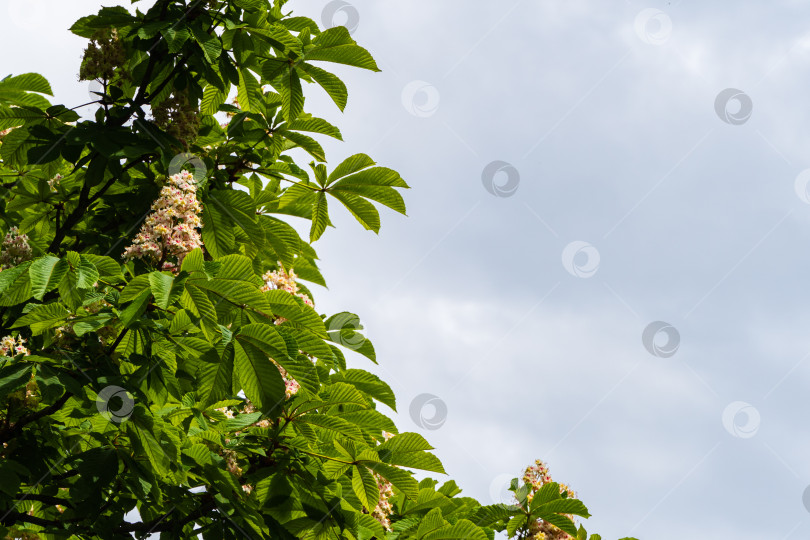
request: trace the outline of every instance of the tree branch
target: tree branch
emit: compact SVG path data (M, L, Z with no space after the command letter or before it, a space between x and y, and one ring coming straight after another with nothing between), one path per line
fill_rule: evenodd
M23 427L44 417L52 414L60 409L68 400L73 394L67 391L57 402L41 410L21 418L10 427L3 430L0 434L0 443L6 442L19 435L22 431Z

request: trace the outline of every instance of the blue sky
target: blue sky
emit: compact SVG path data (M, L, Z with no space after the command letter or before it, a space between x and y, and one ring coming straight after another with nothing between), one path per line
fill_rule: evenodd
M333 228L316 244L331 289L315 293L318 309L330 313L347 309L360 315L378 351L380 367L356 357L352 363L380 374L397 391L400 429L421 432L433 443L452 478L481 502L498 502L505 483L536 458L547 460L554 478L572 486L592 511L586 527L611 539L626 536L662 540L686 537L795 540L810 537L810 516L802 498L810 482L807 384L810 380L810 315L806 309L810 208L805 171L809 166L810 4L794 1L717 3L568 0L353 2L339 5L322 0L293 0L288 4L296 13L355 27L353 36L373 53L384 72L362 73L340 68L351 93L344 115L316 89L308 93L308 109L341 126L345 143L324 142L331 164L360 151L399 171L414 189L406 193L409 218L385 211L380 236L364 231L336 206ZM37 70L51 79L59 101L75 106L87 98L87 84L76 82L83 41L65 31L73 20L98 8L98 1L2 0L0 26L5 43L19 43L13 55L4 57L3 74ZM412 401L426 392L438 399L420 411L429 420L437 403L445 421L433 427L408 412ZM661 320L678 333L660 332L644 346L644 328ZM494 160L512 165L491 179L481 176ZM737 97L717 103L718 95L731 88Z

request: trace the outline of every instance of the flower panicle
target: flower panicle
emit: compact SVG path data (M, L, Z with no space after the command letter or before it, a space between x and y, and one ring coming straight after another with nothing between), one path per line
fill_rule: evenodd
M161 269L176 271L180 266L186 254L195 249L204 246L199 231L202 224L200 219L201 205L196 196L197 186L193 175L186 170L169 177L167 184L161 189L160 196L152 203L151 212L147 217L141 229L135 237L132 244L125 249L123 256L126 261L137 258L161 265Z

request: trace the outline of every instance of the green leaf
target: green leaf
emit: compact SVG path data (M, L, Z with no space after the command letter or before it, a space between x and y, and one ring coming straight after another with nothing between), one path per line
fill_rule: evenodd
M227 347L221 355L217 349L211 349L201 356L197 375L199 395L203 404L207 406L225 398L231 394L232 382L232 375L234 368L234 352L233 347Z
M529 507L531 511L551 501L558 500L562 498L559 484L555 482L549 482L545 484L533 495L531 503Z
M364 508L370 512L374 510L378 503L380 490L374 475L364 466L354 466L352 474L352 487L355 493L362 503Z
M150 289L145 289L120 313L119 318L124 327L128 328L142 316L145 312L152 294Z
M316 66L304 63L300 63L298 67L312 78L318 84L323 88L341 111L344 111L348 98L348 92L344 83L335 75Z
M314 47L306 53L304 59L308 61L319 60L348 65L374 71L380 71L373 58L368 51L356 44L345 27L337 26L323 32L313 40Z
M32 365L21 362L11 362L4 365L0 370L0 395L5 396L23 386L30 380Z
M408 471L380 463L364 462L369 468L384 478L401 491L410 499L416 499L418 495L418 483Z
M252 73L248 69L244 68L239 70L239 84L237 90L237 95L239 106L243 111L250 112L260 112L262 102L260 85Z
M301 414L295 418L296 423L300 424L302 423L317 427L322 432L325 437L330 438L341 436L357 441L364 441L362 431L355 425L341 418L330 415L313 413Z
M326 160L324 151L322 146L313 138L298 132L286 130L280 130L277 134L286 138L285 145L285 149L288 148L300 147L312 156L315 160L322 161Z
M285 401L285 384L278 369L270 362L266 356L251 348L245 349L238 340L232 342L235 354L234 359L234 370L247 397L263 412L269 412Z
M304 98L299 76L294 68L289 68L281 79L280 83L273 84L278 91L282 98L282 113L284 118L287 122L291 122L297 118L303 110Z
M67 273L69 269L69 264L67 260L58 258L51 255L47 255L32 262L29 271L31 282L32 294L35 299L42 300L46 293L56 288Z
M49 303L51 304L39 305L17 320L11 328L16 328L30 326L33 335L39 335L47 329L58 326L64 323L70 314L69 310L59 303Z
M141 452L145 455L156 471L161 476L167 476L170 470L171 461L169 456L163 449L160 443L156 437L159 433L153 433L151 429L144 429L135 425L133 422L126 422L127 430L135 435L135 439L139 444Z
M300 118L291 122L287 126L288 130L303 131L317 133L329 136L342 141L342 136L338 128L325 120L313 117L311 118Z
M358 196L334 191L330 191L331 195L343 204L366 230L371 230L378 234L381 225L379 213L373 205L362 198Z
M200 111L202 114L211 115L215 114L218 110L220 105L222 105L227 99L227 92L221 90L213 85L208 85L204 91Z
M182 292L179 287L175 287L175 277L169 274L157 271L149 273L149 280L151 291L155 299L157 306L163 309L167 309L168 307L179 295Z
M93 263L86 257L82 255L80 259L80 263L76 270L77 274L77 286L82 289L93 288L99 277L99 272Z
M419 524L416 534L417 538L422 538L426 535L431 533L444 527L447 523L443 518L441 509L437 507L432 509L423 516Z
M312 224L310 232L310 242L314 242L320 238L325 230L329 221L328 214L328 205L326 200L326 196L324 192L319 192L315 203L313 207Z
M551 501L538 506L532 505L531 512L539 516L550 513L565 514L570 514L580 516L586 518L590 517L587 507L578 499L565 498Z
M0 106L0 130L3 130L20 126L26 123L30 120L40 120L46 118L46 114L44 111L30 107L21 108L19 107L8 107Z
M432 532L422 537L422 540L453 540L457 539L474 540L489 540L489 538L483 530L470 521L465 519L460 519L455 523Z
M201 233L203 241L207 251L215 258L231 253L234 249L235 243L235 238L233 228L227 216L215 205L206 201L203 206L202 215L202 220L203 224Z
M338 179L372 166L376 164L368 155L360 153L349 157L339 164L327 178L327 185L330 185Z
M12 306L23 302L31 298L31 291L30 276L28 270L31 263L26 262L11 268L0 272L0 306Z
M10 77L0 80L0 92L7 90L11 90L40 93L53 96L51 87L47 80L42 75L35 73L27 73L16 76Z
M262 61L261 75L263 81L271 82L281 75L283 71L289 67L289 62L283 59L270 57Z
M215 34L210 34L193 25L192 29L195 40L200 46L207 61L211 64L216 64L216 61L222 52L222 44L219 37Z
M481 526L489 527L500 521L511 519L516 513L521 513L520 508L516 506L503 504L490 505L478 507L470 517L473 521Z
M324 323L328 331L329 338L331 341L365 356L376 363L376 354L373 345L369 339L368 339L359 332L363 328L357 315L347 312L342 312L329 317Z
M538 516L542 519L555 526L565 532L575 537L577 533L577 528L572 520L565 516L559 514L551 513Z
M261 246L265 240L264 232L260 226L256 223L256 206L249 194L242 191L230 189L232 190L218 190L214 196L209 197L209 204L213 204L217 206L217 210L225 216L236 226L244 231L256 246Z
M343 381L353 386L362 392L386 405L396 412L396 400L395 395L390 386L383 381L377 376L364 370L356 369L350 369L346 370L342 370L332 376L333 381Z
M122 275L121 270L121 264L110 257L106 256L91 254L84 254L83 257L88 261L94 265L101 276L108 276L117 277Z
M387 450L401 452L419 452L434 449L421 435L416 433L406 432L395 436L381 444L375 449L379 450Z
M275 252L279 261L287 268L293 267L294 258L300 251L301 240L296 230L291 226L285 222L270 216L263 215L259 217L259 224L264 229L266 241Z
M239 333L235 336L237 340L249 345L264 353L266 356L270 356L277 360L282 360L288 356L287 351L287 346L285 341L274 327L270 325L256 323L246 325L240 329Z
M510 519L507 524L506 531L509 538L513 538L516 534L519 529L527 525L527 517L524 513L519 513Z

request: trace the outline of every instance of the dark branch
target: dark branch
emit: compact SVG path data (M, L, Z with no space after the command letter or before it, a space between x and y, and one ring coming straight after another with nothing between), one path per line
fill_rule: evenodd
M6 442L20 434L25 426L57 411L65 404L73 394L67 391L58 401L51 405L34 413L25 416L21 418L11 426L0 432L0 443Z

